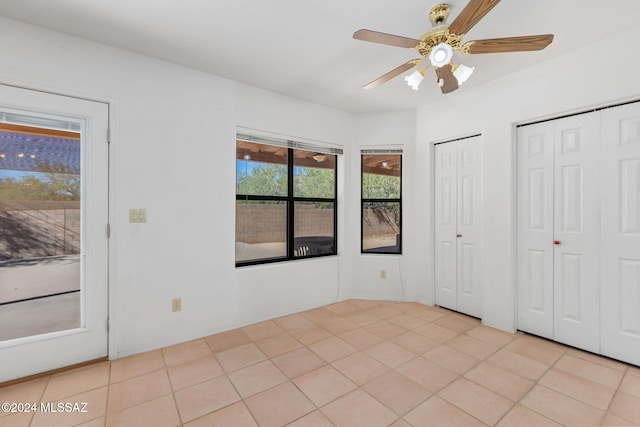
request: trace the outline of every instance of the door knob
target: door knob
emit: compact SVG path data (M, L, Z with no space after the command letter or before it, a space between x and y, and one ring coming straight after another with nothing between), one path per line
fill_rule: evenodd
M461 234L457 234L456 237L456 238L460 238L463 236Z
M559 245L562 243L560 241L556 240L552 243L554 243L554 245Z

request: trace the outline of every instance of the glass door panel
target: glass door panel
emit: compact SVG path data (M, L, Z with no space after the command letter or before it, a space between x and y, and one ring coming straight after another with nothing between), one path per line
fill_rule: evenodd
M78 130L70 131L4 123L0 123L0 341L81 327L80 253L81 249L81 138L78 125L62 121L51 125Z

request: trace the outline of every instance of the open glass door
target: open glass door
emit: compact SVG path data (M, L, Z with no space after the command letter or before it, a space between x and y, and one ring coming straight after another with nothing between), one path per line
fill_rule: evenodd
M108 218L108 104L0 85L0 382L107 356L108 254L107 226Z

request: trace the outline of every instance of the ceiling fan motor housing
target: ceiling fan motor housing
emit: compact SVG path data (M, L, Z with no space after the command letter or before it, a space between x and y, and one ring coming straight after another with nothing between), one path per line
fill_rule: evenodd
M462 37L449 33L447 25L439 25L426 32L420 39L421 41L415 49L424 57L428 57L434 47L441 43L449 44L453 50L459 50L461 46Z

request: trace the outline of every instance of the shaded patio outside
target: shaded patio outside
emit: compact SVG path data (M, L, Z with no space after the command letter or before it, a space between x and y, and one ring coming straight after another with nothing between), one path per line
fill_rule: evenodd
M81 326L81 282L80 278L81 226L80 173L80 134L76 132L6 123L0 123L0 341L74 328Z

